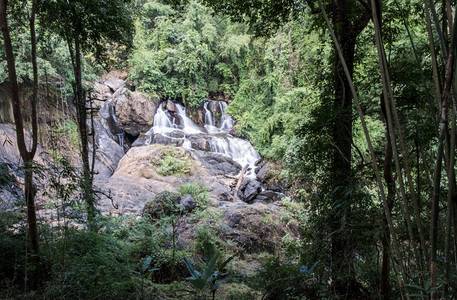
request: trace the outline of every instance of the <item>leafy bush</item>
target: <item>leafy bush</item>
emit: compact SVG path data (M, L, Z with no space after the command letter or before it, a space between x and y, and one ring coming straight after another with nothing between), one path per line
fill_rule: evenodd
M170 152L164 155L166 156L160 161L159 167L157 173L163 176L179 176L191 173L190 162L188 158L184 156L178 156L175 152Z
M191 276L187 278L194 289L194 290L190 292L200 299L206 299L205 294L206 290L210 291L212 295L212 299L214 300L216 292L220 285L227 282L228 278L226 276L227 274L223 272L228 263L229 263L233 260L234 256L232 256L217 265L221 253L218 252L213 244L207 242L204 252L205 258L197 262L192 261L185 258L184 261L187 268Z
M190 194L196 201L198 207L203 207L208 203L209 199L209 191L207 187L206 187L201 183L188 183L181 186L180 186L178 190L181 195Z
M319 299L318 290L314 276L314 270L318 263L316 262L311 266L280 262L281 261L277 256L269 259L263 264L261 268L254 277L252 282L252 286L257 289L263 291L264 295L263 299L290 299L297 296L310 298L311 299Z
M165 216L176 215L180 215L184 213L184 209L182 205L179 204L181 198L179 194L167 191L158 194L152 199L146 202L144 207L143 214L149 216L151 219L156 220L161 218Z

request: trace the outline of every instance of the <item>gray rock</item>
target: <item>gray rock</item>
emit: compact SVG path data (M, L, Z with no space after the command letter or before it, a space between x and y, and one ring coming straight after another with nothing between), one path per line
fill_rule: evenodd
M123 131L119 126L117 123L116 117L115 115L114 108L111 102L105 102L104 106L100 109L99 113L100 115L104 120L104 127L109 130L112 135L116 135L122 133L123 133Z
M210 151L210 142L209 144L210 137L201 134L199 135L193 135L188 138L191 143L193 149L205 151Z
M99 94L100 95L111 94L110 88L106 85L101 82L96 82L94 85L94 92Z
M257 181L253 180L255 181L248 182L250 183L248 184L243 192L242 200L248 203L251 203L254 199L261 191L261 183Z
M239 173L241 169L241 165L230 158L220 154L216 153L199 151L195 151L195 153L204 166L208 171L210 175L221 175L228 174L235 175Z
M95 170L97 178L107 178L111 176L115 171L120 160L124 154L124 149L113 139L118 139L111 132L109 126L110 126L108 121L104 119L94 119L96 151L96 155Z
M125 82L123 80L115 78L110 78L103 83L110 88L113 93L117 91L119 89L124 87L125 86Z
M265 191L261 191L258 196L255 197L255 201L258 202L258 201L270 203L271 202L275 202L286 196L282 193L277 192L270 190L263 190Z
M147 134L140 136L132 145L133 147L146 146L144 145L159 144L166 145L181 146L184 141L183 137L185 136L181 133L177 133L176 135L172 133L167 133L167 135L159 134L151 134L147 133Z
M189 212L193 210L196 206L196 202L194 198L189 194L185 194L182 198L180 202L181 205Z
M266 164L260 164L256 169L257 179L261 182L263 183L269 180L270 176L268 173L268 165Z
M176 113L177 109L176 108L175 102L174 104L171 100L167 100L166 102L163 102L164 108L165 108L170 112Z

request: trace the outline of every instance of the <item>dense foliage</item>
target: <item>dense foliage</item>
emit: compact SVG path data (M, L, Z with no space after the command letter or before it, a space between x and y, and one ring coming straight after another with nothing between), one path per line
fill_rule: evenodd
M407 297L452 299L457 290L455 251L456 243L455 113L453 76L456 35L451 35L452 1L361 1L327 1L319 8L320 1L305 1L307 5L299 5L294 1L180 1L138 0L124 12L134 19L135 29L132 51L128 53L111 44L87 45L84 80L95 81L96 58L116 52L111 58L128 69L129 78L138 89L159 97L178 101L196 108L209 98L229 101L229 113L237 120L237 134L249 139L262 156L277 166L274 176L288 186L288 198L283 205L297 205L289 213L301 222L301 239L262 260L263 265L254 276L242 275L236 279L272 299L299 297L334 299L354 298L394 299ZM49 228L43 225L42 263L48 277L37 294L47 297L126 297L132 293L140 297L177 297L177 286L169 285L171 292L152 284L169 284L175 280L184 281L188 267L194 281L202 278L183 252L175 250L176 223L183 217L199 220L207 217L208 189L196 183L189 183L179 188L180 194L191 194L197 201L197 210L189 217L178 203L179 194L165 193L149 201L141 220L98 219L97 231L81 230L68 226ZM19 215L2 212L0 256L3 294L8 297L17 292L28 271L27 254L24 249L25 231ZM38 57L40 76L50 76L66 83L74 80L70 65L70 55L62 38L47 30L46 23L39 24ZM23 83L31 82L29 30L15 14L11 20L18 76ZM156 160L159 174L178 176L191 173L188 160L169 152ZM352 29L360 21L360 31L353 35L354 56L343 46L343 58L349 58L352 70L346 78L338 51L342 25ZM229 242L218 239L209 227L202 227L196 233L193 255L204 254L205 244L230 249ZM209 270L205 282L215 283L216 256L198 270ZM0 167L0 186L11 180L3 163ZM0 83L6 79L6 65L0 50ZM338 169L341 158L349 168L348 172ZM238 298L254 296L251 292L234 293ZM325 8L329 14L330 22L324 23ZM207 293L195 291L191 295L202 297ZM346 20L338 13L347 9ZM198 284L197 289L204 290L209 286ZM104 22L116 22L108 17Z

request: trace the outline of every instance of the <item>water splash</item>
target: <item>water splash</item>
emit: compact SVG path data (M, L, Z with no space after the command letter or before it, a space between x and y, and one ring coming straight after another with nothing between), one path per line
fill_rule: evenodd
M164 133L172 131L177 128L176 124L174 124L171 122L169 117L162 107L160 104L154 117L153 127L146 133Z
M190 141L186 138L184 138L184 143L183 141L182 147L188 149L192 149L192 146Z

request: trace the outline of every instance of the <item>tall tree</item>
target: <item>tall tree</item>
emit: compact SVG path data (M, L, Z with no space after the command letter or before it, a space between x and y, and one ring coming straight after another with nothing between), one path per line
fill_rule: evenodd
M7 61L8 71L13 104L13 113L16 130L16 134L18 149L21 157L24 163L24 171L25 175L24 184L24 191L26 199L27 209L27 221L30 238L32 257L32 261L36 268L39 258L39 241L36 215L35 200L35 191L33 185L33 160L36 154L38 137L37 112L38 78L37 58L35 26L36 1L33 0L31 5L30 20L29 19L32 50L31 54L33 70L33 91L30 102L31 109L32 131L32 143L28 148L27 144L24 123L24 116L21 108L23 104L20 98L17 76L16 74L15 59L8 23L8 1L0 0L0 26L2 31Z
M83 74L83 52L92 52L98 60L102 60L108 44L112 42L118 42L130 46L130 34L133 26L128 5L130 0L105 0L101 1L91 0L59 0L50 2L40 0L40 18L45 26L58 34L66 40L70 54L74 77L73 92L77 113L77 120L81 143L80 150L83 170L82 185L83 195L87 205L88 221L92 220L96 214L94 193L92 184L93 175L89 161L89 144L88 137L91 133L87 126L87 109L85 91L82 78ZM92 149L95 153L95 144Z

